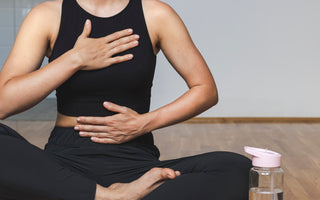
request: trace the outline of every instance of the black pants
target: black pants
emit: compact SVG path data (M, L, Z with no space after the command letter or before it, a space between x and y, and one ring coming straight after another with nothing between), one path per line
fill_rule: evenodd
M153 167L165 167L181 171L182 175L176 179L168 181L146 196L143 200L248 200L248 173L251 166L250 160L243 156L229 152L213 152L200 155L165 161L159 161L148 146L136 144L109 145L94 143L88 138L79 137L78 132L70 128L55 127L44 150L33 145L12 129L0 123L0 199L43 200L59 199L72 200L94 200L95 191L97 183L106 187L116 182L130 182L138 178Z

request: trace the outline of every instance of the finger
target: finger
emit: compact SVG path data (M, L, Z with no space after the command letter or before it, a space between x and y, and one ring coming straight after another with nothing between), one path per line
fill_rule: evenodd
M87 19L84 26L82 34L79 36L86 38L84 37L89 37L89 36L91 32L92 26L91 25L91 21L88 19Z
M123 56L119 56L113 57L108 59L108 64L110 65L119 63L124 62L130 60L134 57L132 54L128 54Z
M77 120L78 123L85 124L100 125L105 125L105 121L104 117L78 117Z
M109 35L105 36L105 40L108 44L109 43L116 40L128 35L132 34L133 32L133 30L131 29L124 29L126 30L119 31Z
M92 132L80 131L79 134L81 137L88 137L103 138L110 137L110 133L100 133Z
M120 142L109 138L105 138L91 137L91 139L93 142L105 144L120 144Z
M136 41L133 41L129 43L120 45L120 46L115 47L108 52L112 55L113 55L117 54L121 52L123 52L127 50L135 47L138 46L139 42L135 40Z
M131 42L135 41L139 39L139 35L135 34L135 35L128 36L117 40L110 43L109 46L111 49L124 44L127 44Z
M181 172L179 171L175 171L176 176L180 176L181 174Z
M104 125L103 126L97 125L83 125L79 124L75 126L74 129L78 131L87 132L108 132L108 128Z
M124 106L122 106L109 102L105 102L104 101L103 106L110 111L116 112L119 113L124 113L128 112L128 108Z

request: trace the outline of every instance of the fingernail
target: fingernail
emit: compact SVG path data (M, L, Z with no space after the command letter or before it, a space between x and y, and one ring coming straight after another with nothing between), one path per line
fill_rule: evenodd
M86 23L87 26L89 23L89 19L87 19L85 23Z
M79 132L80 135L84 135L84 133L83 132Z
M74 127L75 130L79 130L79 127L77 126Z
M80 118L77 118L77 121L80 122Z
M102 103L106 106L108 106L110 104L107 102Z
M133 54L129 54L128 57L129 59L133 58Z
M129 34L130 33L133 32L133 29L128 29Z
M139 35L135 35L135 39L139 39L141 37Z

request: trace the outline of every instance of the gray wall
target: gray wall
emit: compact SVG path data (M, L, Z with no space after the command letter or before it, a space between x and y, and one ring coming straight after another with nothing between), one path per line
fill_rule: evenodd
M17 32L25 16L30 10L33 7L41 2L43 2L43 0L0 0L0 70L10 51L14 41Z
M250 0L209 0L203 1L187 0L167 1L175 9L185 22L196 44L205 57L216 80L220 96L220 103L202 115L207 117L234 116L259 116L266 117L270 116L281 117L320 117L320 77L320 1L314 0L266 0L262 1ZM185 89L183 82L171 69L161 56L158 65L153 97L154 107L164 104L181 94Z
M219 104L200 116L207 117L270 117L320 117L320 96L319 92L320 81L318 77L320 73L320 22L320 1L314 0L303 1L299 0L266 0L262 1L246 0L208 0L204 1L186 0L180 0L172 1L164 0L174 8L185 22L197 46L207 61L218 85L220 100ZM2 65L12 45L17 30L23 17L31 7L42 0L0 0L0 65ZM158 57L158 63L154 83L152 99L152 109L167 104L183 93L187 88L185 84L168 63L161 53Z

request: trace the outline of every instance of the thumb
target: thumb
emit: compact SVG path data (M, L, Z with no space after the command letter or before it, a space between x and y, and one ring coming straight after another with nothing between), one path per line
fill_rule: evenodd
M87 19L84 26L83 31L81 35L81 36L86 38L87 36L88 38L91 32L92 27L91 22L89 19Z

